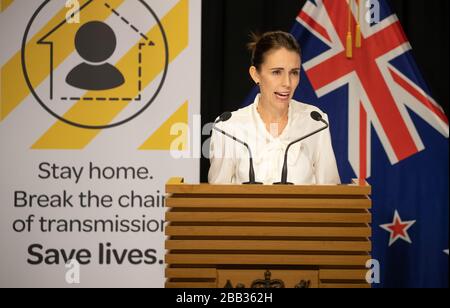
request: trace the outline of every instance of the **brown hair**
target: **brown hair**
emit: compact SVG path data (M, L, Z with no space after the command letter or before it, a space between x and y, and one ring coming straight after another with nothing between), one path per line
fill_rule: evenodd
M251 33L251 42L247 46L251 53L251 64L259 70L261 66L264 62L264 57L269 51L284 48L290 51L293 51L297 53L301 56L301 50L299 45L296 39L289 33L281 31L275 31L271 32L267 32L261 35Z

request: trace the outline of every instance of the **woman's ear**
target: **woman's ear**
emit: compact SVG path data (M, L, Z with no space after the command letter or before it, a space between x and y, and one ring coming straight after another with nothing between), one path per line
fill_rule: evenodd
M251 66L249 70L249 73L254 82L258 85L259 85L260 81L259 75L257 70L255 66Z

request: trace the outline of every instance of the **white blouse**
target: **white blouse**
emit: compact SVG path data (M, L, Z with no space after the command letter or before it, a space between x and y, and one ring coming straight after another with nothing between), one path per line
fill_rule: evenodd
M217 127L247 143L252 151L256 182L267 184L272 184L281 180L281 176L285 150L288 144L293 141L322 127L324 123L313 120L309 114L313 111L318 111L326 121L328 116L320 111L317 107L292 100L289 105L288 120L286 127L278 137L273 137L267 129L257 110L260 96L258 95L253 104L232 113L232 117L228 121L218 123ZM326 129L290 147L288 155L288 181L297 184L340 184L340 179L332 146L330 132ZM213 129L210 147L210 168L208 178L210 184L240 184L249 180L249 153L245 146L218 132Z

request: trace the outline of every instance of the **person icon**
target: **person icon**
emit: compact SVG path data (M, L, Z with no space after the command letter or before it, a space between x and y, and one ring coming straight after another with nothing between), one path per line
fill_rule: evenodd
M81 63L70 71L66 78L66 83L76 88L88 90L106 90L115 88L120 86L126 81L119 69L108 63L104 63L115 51L117 42L115 34L111 27L104 23L99 21L93 21L85 24L77 31L75 38L75 47L78 53L87 63Z

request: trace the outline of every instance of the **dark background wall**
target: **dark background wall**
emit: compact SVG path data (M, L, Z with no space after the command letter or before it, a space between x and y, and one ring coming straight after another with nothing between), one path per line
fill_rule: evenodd
M246 48L250 32L263 32L273 30L281 30L289 32L295 21L296 16L307 0L203 0L202 10L202 124L211 122L225 110L232 111L239 108L253 86L248 73L250 62L250 56ZM444 109L448 116L449 94L449 19L449 0L388 0L393 10L397 15L413 48L413 53L425 79L430 87L434 98ZM207 182L207 174L209 167L209 160L202 158L201 165L201 182ZM204 135L203 140L209 137Z

